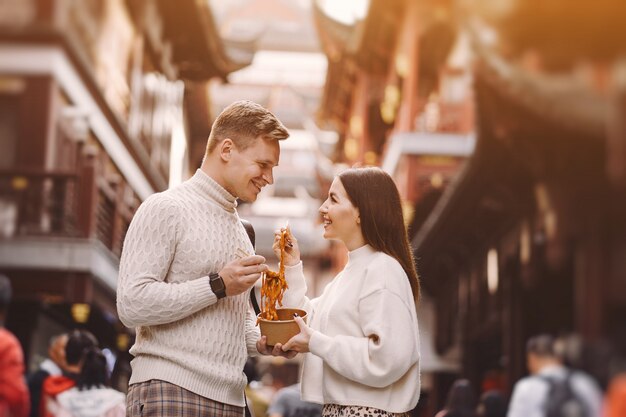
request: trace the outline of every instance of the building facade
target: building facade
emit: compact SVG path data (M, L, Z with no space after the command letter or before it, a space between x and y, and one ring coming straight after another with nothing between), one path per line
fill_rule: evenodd
M215 32L208 7L193 1L178 2L174 11L168 1L116 0L0 1L0 204L0 272L12 279L14 298L6 325L19 337L31 369L46 355L49 337L76 327L88 328L113 355L124 359L120 366L127 366L133 329L126 329L117 318L115 299L118 265L125 233L135 210L145 198L187 177L195 162L188 162L195 156L196 142L207 140L194 133L201 129L193 124L206 122L189 114L189 105L206 103L207 95L192 94L213 76L223 77L231 70L242 67L230 59ZM126 388L122 376L118 387ZM179 25L184 18L188 26Z

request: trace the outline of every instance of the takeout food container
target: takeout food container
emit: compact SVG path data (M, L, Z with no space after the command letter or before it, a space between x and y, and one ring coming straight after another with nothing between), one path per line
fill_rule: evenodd
M298 325L294 319L294 313L297 313L306 323L306 311L300 309L288 308L277 308L276 312L278 316L278 320L269 320L259 317L258 317L261 335L267 336L267 346L273 346L278 343L284 344L292 337L301 332Z

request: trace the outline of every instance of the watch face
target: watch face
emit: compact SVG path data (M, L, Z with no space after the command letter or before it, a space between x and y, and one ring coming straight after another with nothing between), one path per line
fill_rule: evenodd
M218 298L221 298L225 296L225 285L223 280L222 277L217 274L211 274L210 277L210 285L212 290Z
M222 278L220 277L219 277L213 281L216 289L217 291L221 291L225 290L225 286Z

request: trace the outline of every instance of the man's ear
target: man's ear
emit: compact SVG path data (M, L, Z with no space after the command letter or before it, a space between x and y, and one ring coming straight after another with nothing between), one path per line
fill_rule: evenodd
M232 153L235 149L235 147L234 143L231 138L226 138L220 143L219 147L219 151L221 159L225 162L229 161L232 157Z

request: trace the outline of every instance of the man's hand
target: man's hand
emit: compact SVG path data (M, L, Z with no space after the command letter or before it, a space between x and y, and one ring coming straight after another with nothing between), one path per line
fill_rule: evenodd
M250 289L258 279L263 271L269 270L265 262L265 258L259 255L250 256L238 259L226 264L219 274L223 279L226 290L226 295L231 296L240 294Z
M266 344L266 336L261 336L261 338L257 341L256 345L258 352L264 355L280 356L285 358L290 359L296 356L297 352L292 350L284 351L282 344L278 343L272 348Z

